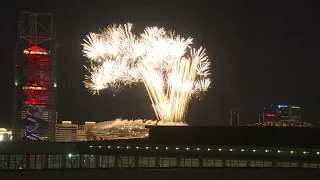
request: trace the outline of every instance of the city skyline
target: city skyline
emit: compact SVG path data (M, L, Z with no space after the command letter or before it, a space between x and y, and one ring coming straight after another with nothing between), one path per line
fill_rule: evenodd
M31 1L27 3L11 4L13 10L9 12L3 9L1 19L8 25L3 29L1 47L2 66L7 68L0 72L4 78L0 104L1 109L0 124L9 124L12 117L12 99L13 75L13 49L17 32L17 25L19 18L19 11L23 10L54 13L57 26L57 43L61 45L58 51L58 104L59 120L70 119L74 121L95 121L112 120L118 118L155 118L148 95L143 86L136 86L129 90L125 89L114 98L109 92L102 92L100 96L93 96L88 93L82 82L85 71L83 67L84 57L82 57L80 44L87 32L91 31L95 32L113 22L120 23L133 22L137 25L135 31L140 32L139 27L154 25L162 26L168 29L174 29L184 37L193 36L197 40L194 44L203 44L207 50L212 64L212 88L202 101L192 101L187 116L188 124L207 125L229 125L229 112L231 108L239 108L243 110L242 123L249 123L259 120L253 116L260 108L270 104L291 104L301 106L302 114L302 120L316 125L320 123L317 119L317 110L320 106L316 101L317 93L320 88L316 82L317 71L315 63L319 55L316 51L318 47L316 43L319 38L317 34L319 30L316 20L319 15L310 4L290 2L290 4L265 2L239 3L215 2L215 6L209 5L209 0L202 4L175 4L163 11L160 5L135 5L128 3L94 3L88 4L78 1L75 6L58 1L50 5L49 1ZM39 7L33 5L37 2Z

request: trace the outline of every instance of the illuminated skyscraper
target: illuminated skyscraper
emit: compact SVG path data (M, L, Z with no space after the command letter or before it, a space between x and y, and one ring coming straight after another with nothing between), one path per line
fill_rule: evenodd
M52 14L44 13L21 12L21 16L18 26L18 39L16 45L16 49L14 61L14 111L13 115L14 127L14 139L54 140L55 130L55 125L57 120L56 101L57 87L56 72L55 51L54 47L55 33Z

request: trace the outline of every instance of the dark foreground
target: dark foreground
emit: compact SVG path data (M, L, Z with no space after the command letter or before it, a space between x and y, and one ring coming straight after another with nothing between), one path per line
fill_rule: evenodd
M284 168L216 168L212 169L200 168L192 169L194 168L182 168L178 169L73 169L63 170L65 169L55 170L43 170L35 171L37 170L16 171L0 172L1 179L12 179L53 180L77 180L108 179L115 179L120 180L124 179L137 180L149 179L156 180L170 180L168 179L176 180L180 179L187 180L203 179L226 180L244 179L247 180L287 180L285 179L294 180L317 179L320 175L320 170L316 169L306 169Z

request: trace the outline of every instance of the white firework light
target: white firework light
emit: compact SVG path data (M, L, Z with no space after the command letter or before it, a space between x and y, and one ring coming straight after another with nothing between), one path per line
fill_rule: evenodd
M154 110L160 124L173 123L181 124L185 122L185 116L188 105L192 97L201 98L210 86L211 81L209 77L210 73L209 68L210 62L203 48L195 49L191 47L193 40L191 37L186 39L167 31L162 28L154 27L147 27L141 35L134 35L132 31L132 24L129 23L124 25L113 25L100 31L100 33L90 33L84 41L83 48L83 54L88 58L90 66L85 66L89 73L85 78L84 85L95 94L102 90L108 89L114 94L121 90L123 87L141 82L144 83L153 105Z

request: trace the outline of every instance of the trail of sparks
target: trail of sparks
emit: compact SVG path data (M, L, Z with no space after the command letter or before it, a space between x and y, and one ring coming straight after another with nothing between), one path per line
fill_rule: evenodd
M163 28L151 27L147 27L141 35L135 36L132 32L132 24L129 23L124 25L113 25L103 30L98 34L90 33L84 41L83 48L83 52L90 62L90 66L85 68L89 72L84 81L85 87L95 93L108 88L114 95L125 86L142 82L144 83L152 102L155 113L159 121L166 123L174 122L179 123L185 123L185 116L189 102L192 96L201 97L210 87L211 82L209 77L210 73L209 69L210 63L205 51L202 47L197 50L191 48L193 39L189 38L185 39L171 32L166 32Z

